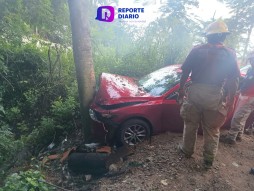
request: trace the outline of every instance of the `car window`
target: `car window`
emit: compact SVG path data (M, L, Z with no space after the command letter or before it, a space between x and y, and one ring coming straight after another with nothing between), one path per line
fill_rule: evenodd
M147 92L154 96L160 96L167 92L167 91L178 83L179 83L181 75L178 68L170 67L168 68L163 68L154 72L151 73L145 76L139 80L139 86L145 90Z

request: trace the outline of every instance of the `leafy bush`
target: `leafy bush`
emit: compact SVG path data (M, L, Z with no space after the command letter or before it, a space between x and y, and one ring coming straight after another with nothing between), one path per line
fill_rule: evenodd
M55 118L56 120L61 121L71 121L72 117L73 119L74 112L77 106L77 102L74 97L69 97L65 100L63 100L60 96L58 99L53 102L52 107L52 114Z
M6 124L1 124L0 131L0 166L2 166L7 160L9 163L9 160L14 154L17 149L22 146L22 143L19 141L15 141L14 137L12 133Z
M72 52L66 48L48 43L37 45L38 39L29 39L32 41L21 46L16 46L0 41L0 72L6 76L0 83L0 112L4 110L4 115L2 119L5 123L9 125L10 129L16 139L22 138L23 143L32 143L32 145L40 145L52 141L57 129L64 129L67 127L71 130L73 119L77 105L76 96L77 98L77 91L69 90L70 88L77 88L75 85L74 65L72 57ZM60 130L58 135L61 135Z
M40 171L34 170L29 170L24 172L22 171L18 173L14 173L7 177L5 183L4 187L0 188L0 191L48 191L53 190L53 188L47 184L46 184L43 176Z

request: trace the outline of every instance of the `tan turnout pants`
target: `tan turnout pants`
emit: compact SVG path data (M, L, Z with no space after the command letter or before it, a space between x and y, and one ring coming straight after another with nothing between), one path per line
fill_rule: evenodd
M244 130L245 124L252 111L254 111L254 97L244 96L240 95L236 106L236 109L231 122L231 127L229 131L227 136L233 140L236 140L237 135L240 136L243 134Z
M226 118L227 111L226 110L222 103L223 93L221 88L216 86L195 83L190 86L187 94L187 98L184 102L181 108L180 113L184 121L183 143L182 148L184 152L188 155L192 155L194 153L197 134L198 129L201 124L203 130L204 150L203 152L204 160L212 163L214 159L217 152L218 145L220 133L220 128L223 124Z

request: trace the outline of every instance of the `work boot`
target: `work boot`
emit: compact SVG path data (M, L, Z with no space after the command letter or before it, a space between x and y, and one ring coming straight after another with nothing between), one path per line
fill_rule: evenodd
M179 153L179 154L183 154L186 158L191 158L191 154L186 153L183 149L182 145L180 143L177 148Z
M237 138L236 136L236 141L241 142L242 140L242 135L238 133Z
M222 137L221 135L219 141L227 144L232 145L236 144L236 141L226 135L222 135Z
M251 169L249 173L254 175L254 168L251 168Z
M206 170L208 170L212 168L213 164L213 162L212 161L204 160L204 161L203 165Z
M252 126L251 128L249 128L245 130L245 134L250 135L252 135L254 130Z

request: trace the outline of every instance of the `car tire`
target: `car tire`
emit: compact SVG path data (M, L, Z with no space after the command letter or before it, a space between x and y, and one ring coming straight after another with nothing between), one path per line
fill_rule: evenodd
M145 121L140 119L130 119L123 123L120 127L120 129L117 134L117 142L119 146L125 145L129 145L132 146L142 142L146 140L150 135L150 128L149 124Z

